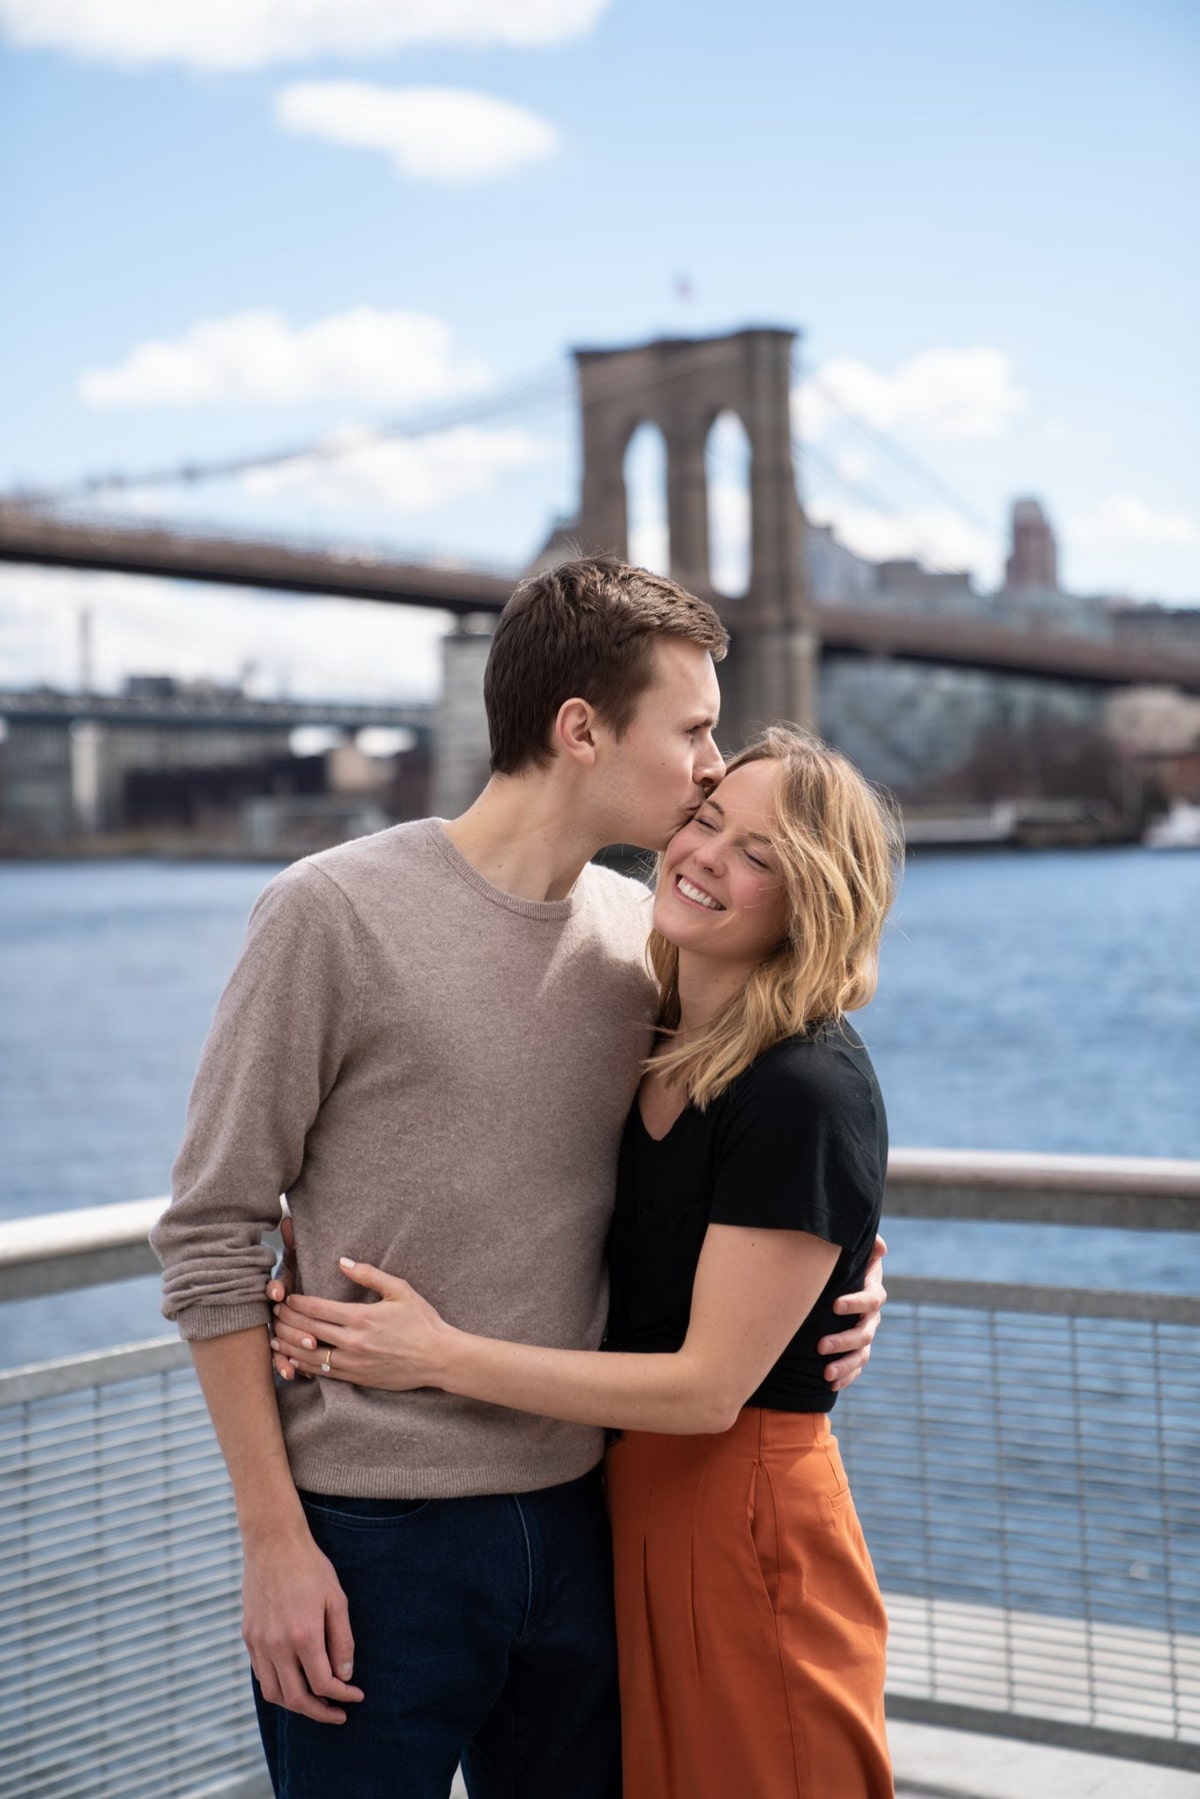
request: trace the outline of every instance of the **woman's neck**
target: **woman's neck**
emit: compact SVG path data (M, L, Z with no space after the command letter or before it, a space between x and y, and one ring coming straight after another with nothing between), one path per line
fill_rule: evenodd
M730 1001L744 988L753 967L711 959L682 949L679 956L678 983L680 1014L677 1038L689 1039L701 1035Z

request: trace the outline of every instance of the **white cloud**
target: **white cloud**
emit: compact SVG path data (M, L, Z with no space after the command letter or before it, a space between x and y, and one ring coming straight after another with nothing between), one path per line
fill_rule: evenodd
M346 448L334 458L308 460L255 471L244 477L244 487L257 497L282 496L325 508L375 508L391 513L421 513L489 492L502 475L534 465L550 455L550 449L519 428L491 430L466 425L420 438L380 439L374 432L350 426L326 441Z
M874 561L914 557L942 569L966 569L988 581L997 578L1002 553L996 539L970 524L948 508L928 508L892 515L838 501L817 499L806 508L814 523L832 525L840 541L857 554Z
M199 322L175 340L151 340L137 345L118 366L88 370L79 381L80 396L92 407L147 407L245 403L287 404L332 398L353 398L387 406L422 403L477 390L488 380L484 365L457 349L448 325L434 316L361 306L298 328L273 311L250 311Z
M171 62L202 70L239 70L330 55L363 56L423 43L531 46L556 43L588 32L606 8L606 0L379 0L0 0L0 28L18 45L55 49L127 67Z
M130 672L167 672L179 677L236 681L247 664L256 666L255 690L269 696L284 691L296 697L396 700L433 697L440 684L440 641L448 626L443 614L366 602L255 596L239 590L210 587L200 597L194 585L120 575L79 574L29 568L1 568L0 573L0 686L26 686L43 682L73 688L79 680L78 619L83 608L91 613L95 678L102 689L115 689Z
M524 109L490 96L449 88L392 89L357 81L299 83L282 90L276 98L276 120L286 129L345 146L383 151L390 156L398 173L411 179L460 184L499 177L528 163L551 156L559 141L554 126Z
M811 441L822 436L842 411L853 414L884 431L909 431L932 438L964 439L1000 436L1014 415L1029 406L1028 395L1016 386L1008 356L994 348L980 347L972 349L933 349L911 357L888 374L854 359L836 359L825 364L792 395L800 434Z
M1125 492L1112 495L1106 502L1090 514L1077 515L1068 522L1067 533L1075 542L1117 546L1153 546L1194 547L1200 544L1200 526L1184 511L1157 511L1136 495Z
M873 465L870 458L855 449L845 449L835 453L833 457L833 465L840 478L851 485L862 481L871 474Z

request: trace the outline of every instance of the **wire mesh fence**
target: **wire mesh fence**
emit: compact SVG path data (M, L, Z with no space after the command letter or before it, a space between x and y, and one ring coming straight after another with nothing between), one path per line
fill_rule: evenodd
M1200 1769L1200 1298L898 1279L870 1374L840 1402L835 1421L891 1617L890 1715ZM240 1552L228 1485L185 1346L173 1339L0 1375L0 1799L259 1799L267 1794L239 1630ZM123 1217L63 1263L62 1244L7 1244L15 1291L69 1289L93 1278L140 1272L110 1263L134 1228Z
M261 1760L240 1633L240 1550L227 1481L184 1345L172 1342L8 1377L0 1383L0 1783L1 1799L174 1799L259 1774Z
M1023 1288L1019 1310L975 1303L996 1291L960 1285L953 1304L896 1299L870 1373L839 1408L839 1437L891 1618L889 1698L892 1715L1036 1738L1187 1767L1200 1767L1200 1301L1164 1300L1174 1318L1120 1317L1120 1308L1143 1310L1145 1296L1075 1294L1065 1289ZM1079 1315L1088 1302L1107 1315Z

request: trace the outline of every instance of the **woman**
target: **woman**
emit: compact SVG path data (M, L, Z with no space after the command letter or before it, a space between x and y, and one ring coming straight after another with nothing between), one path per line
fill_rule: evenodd
M886 1619L827 1416L834 1401L815 1345L833 1323L833 1297L860 1284L879 1221L886 1160L884 1111L868 1056L843 1016L872 997L880 932L892 896L898 839L885 806L846 760L799 730L776 727L731 763L725 779L664 852L656 891L651 956L664 993L661 1035L625 1129L611 1242L612 1308L606 1349L595 1353L499 1342L454 1329L401 1279L346 1260L346 1272L384 1297L369 1308L298 1296L277 1310L276 1345L301 1371L388 1389L434 1386L476 1399L622 1431L607 1458L615 1557L626 1799L880 1799L892 1790L882 1710Z

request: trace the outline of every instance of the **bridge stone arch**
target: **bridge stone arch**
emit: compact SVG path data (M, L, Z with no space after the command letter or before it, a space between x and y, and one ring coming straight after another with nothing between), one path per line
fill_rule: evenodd
M579 537L586 549L628 555L628 518L624 470L625 453L633 433L646 421L661 429L667 448L667 502L671 576L718 606L734 640L723 671L723 742L733 749L750 730L775 717L813 724L816 717L815 646L804 578L802 528L791 442L790 399L791 352L796 333L782 328L751 328L722 336L697 339L667 339L616 350L576 349L583 438L583 468ZM715 592L711 576L706 449L711 425L725 411L737 415L750 443L750 577L746 595L728 602Z

